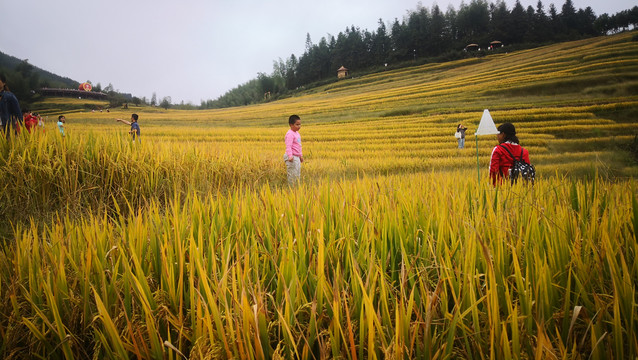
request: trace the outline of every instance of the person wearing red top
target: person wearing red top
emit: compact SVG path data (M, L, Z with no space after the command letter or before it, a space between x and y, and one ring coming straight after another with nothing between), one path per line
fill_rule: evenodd
M504 123L497 128L498 132L497 137L499 145L495 146L492 152L491 156L489 169L491 182L495 186L502 183L504 178L505 179L509 178L509 171L513 164L514 160L507 151L508 149L515 158L520 160L521 154L525 162L530 163L528 150L523 148L519 143L514 125L510 123ZM503 148L504 146L507 150Z
M33 129L37 126L38 122L37 118L29 111L24 109L23 113L24 125L28 132L31 133Z

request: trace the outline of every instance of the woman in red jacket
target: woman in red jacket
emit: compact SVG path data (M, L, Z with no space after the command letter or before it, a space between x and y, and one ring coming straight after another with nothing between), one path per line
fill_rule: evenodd
M503 179L509 178L509 171L514 161L512 155L517 159L521 159L521 153L524 161L529 164L530 163L528 150L524 149L519 143L514 125L510 123L504 123L496 129L500 132L497 136L499 143L492 151L489 170L490 172L490 178L493 185L499 184L503 182ZM507 150L511 151L511 155L509 154Z

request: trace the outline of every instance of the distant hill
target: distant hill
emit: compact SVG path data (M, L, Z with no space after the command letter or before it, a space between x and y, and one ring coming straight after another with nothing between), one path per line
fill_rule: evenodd
M22 108L31 108L35 102L39 101L43 97L38 91L43 88L68 89L77 90L80 84L78 81L49 72L31 64L26 60L22 60L10 55L0 52L0 71L6 75L8 84L11 90L19 100ZM106 92L111 106L118 106L125 102L133 102L137 99L130 94L126 93L120 93L110 90ZM103 91L94 87L94 91Z
M48 87L72 88L76 89L79 85L81 83L67 77L63 77L40 68L31 64L33 73L38 74L41 83L48 83ZM8 72L7 76L18 71L18 67L24 60L19 59L10 55L0 52L0 67L1 71Z
M23 60L0 52L0 71L6 76L9 87L19 100L22 108L30 108L34 102L40 98L38 90L42 88L56 88L77 89L80 83L67 77L63 77L42 69L29 63L27 59Z

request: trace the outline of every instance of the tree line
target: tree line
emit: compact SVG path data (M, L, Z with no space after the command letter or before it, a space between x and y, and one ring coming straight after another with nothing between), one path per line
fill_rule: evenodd
M246 105L288 96L292 90L336 81L336 70L343 65L360 75L388 68L395 68L433 61L438 62L485 54L490 42L498 40L511 49L541 45L615 33L637 27L638 21L638 5L613 15L603 14L597 17L591 8L576 9L571 0L566 0L559 11L552 3L546 10L542 0L538 0L536 7L525 7L517 0L513 8L509 9L503 0L488 4L487 0L473 0L468 4L462 3L457 11L451 6L444 12L436 4L429 9L420 5L401 20L396 19L388 26L379 18L377 31L362 30L352 25L336 36L328 35L315 44L307 33L304 53L297 58L293 53L288 59L274 61L272 74L259 73L256 78L229 91L215 100L202 101L200 108L216 108ZM481 50L470 55L464 48L471 43L478 44Z

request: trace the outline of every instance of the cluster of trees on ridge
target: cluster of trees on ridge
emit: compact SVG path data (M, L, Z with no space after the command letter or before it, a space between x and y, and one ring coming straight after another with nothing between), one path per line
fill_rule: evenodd
M0 72L6 75L10 90L19 98L22 104L22 99L30 99L34 97L36 90L44 87L55 88L78 88L79 83L71 79L59 76L36 67L28 63L28 60L21 60L11 56L4 54L0 51Z
M271 76L260 72L258 77L229 91L215 100L201 101L201 108L216 108L246 105L285 96L293 90L336 80L336 71L342 65L359 74L376 71L389 67L395 68L433 61L446 61L485 54L485 50L472 55L464 51L466 44L475 43L485 49L491 41L500 40L509 49L535 46L608 34L626 30L631 26L635 29L638 23L638 5L613 15L603 14L597 17L590 7L576 10L571 0L566 0L559 12L552 3L547 10L541 0L533 7L524 8L518 0L512 10L508 9L503 0L488 4L486 0L473 0L468 4L462 3L458 11L450 6L444 13L436 4L429 10L421 5L414 11L409 11L402 21L395 19L389 30L380 18L377 30L372 32L352 26L335 36L322 37L318 44L313 44L309 34L307 34L304 54L298 58L293 54L285 61L275 60Z
M22 60L0 52L0 72L6 75L10 89L17 97L24 108L29 108L31 103L38 100L39 96L37 90L45 88L77 89L80 83L69 78L59 76L50 72L41 69L29 63L28 59ZM167 109L172 106L170 95L159 100L154 92L150 100L133 96L131 94L121 93L110 84L102 89L102 84L98 83L94 85L92 91L105 93L109 102L109 106L116 107L126 103L131 103L136 105L147 104L154 106L159 106ZM193 106L188 107L183 104L177 107L192 108L196 108Z

